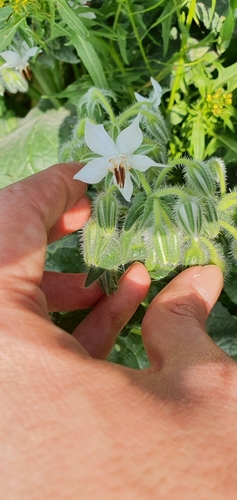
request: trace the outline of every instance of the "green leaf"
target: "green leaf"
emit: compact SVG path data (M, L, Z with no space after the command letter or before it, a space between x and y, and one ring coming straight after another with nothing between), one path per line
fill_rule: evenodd
M0 28L1 30L4 29L6 23L8 19L11 15L13 11L11 7L10 6L6 6L1 8L0 9Z
M76 31L79 36L83 36L86 37L87 35L87 29L77 15L73 10L67 3L66 1L62 0L58 0L57 2L58 10L62 18L66 23L67 25L73 29L73 31Z
M233 266L231 270L231 274L226 283L224 287L224 290L227 295L233 303L237 305L237 266Z
M26 177L34 173L42 170L59 161L59 150L62 142L66 140L71 133L70 126L70 112L62 107L58 110L51 109L43 113L38 107L29 112L25 119L20 119L18 127L12 132L0 139L0 162L1 166L0 173L0 188ZM64 126L67 122L66 131Z
M135 334L130 332L127 336L121 335L117 337L116 342L108 358L109 361L126 366L130 368L137 369L141 369L149 367L149 363L145 349L140 334Z
M228 89L228 92L232 92L237 86L237 62L227 67L226 68L219 64L217 65L218 69L218 78L216 78L213 82L213 89L227 85Z
M69 333L73 333L73 332L79 324L83 321L90 311L90 309L80 309L82 310L78 310L69 312L55 312L51 314L51 319L55 325L67 332Z
M235 20L234 15L231 9L230 8L228 14L223 24L220 32L220 36L218 41L219 43L219 49L221 53L225 51L228 47L231 41L235 25Z
M237 361L237 320L235 317L231 316L227 309L219 302L214 306L211 312L207 321L207 332L218 346L222 349L229 355Z
M129 63L127 55L127 46L126 48L127 43L127 39L126 37L127 33L123 26L122 25L118 25L117 27L118 39L118 44L121 56L125 64L129 65Z
M85 287L88 287L96 281L104 274L106 270L102 268L98 267L91 266L88 272L85 283Z
M45 269L49 271L74 273L85 272L85 267L81 253L80 249L79 242L78 234L73 233L49 245L47 249L47 253Z
M94 48L92 44L86 40L85 40L77 35L73 38L72 43L76 50L79 57L83 63L87 70L93 81L94 85L100 88L108 88L108 86L104 73L102 65Z
M5 50L5 48L9 46L16 32L19 28L25 21L24 17L23 19L22 17L16 24L9 26L8 26L3 29L1 29L0 51L1 52Z
M89 40L90 36L90 33L78 17L64 0L58 0L58 9L61 16L63 20L72 32L70 36L71 40L67 45L73 45L75 48L79 57L87 70L93 81L94 85L100 88L109 88L104 73L103 68L97 53L92 44Z
M216 133L216 138L219 142L219 145L226 148L227 152L223 159L225 159L224 160L226 164L237 161L237 143L236 139L233 135L229 134L228 136L226 135L217 135Z
M173 0L170 0L163 10L162 15L165 16L165 17L162 23L162 29L163 49L163 56L165 57L167 53L169 46L170 38L170 34L172 19L172 13L169 15L172 9L173 5Z
M205 144L205 127L203 122L203 118L201 114L199 114L193 119L192 124L191 144L193 147L194 155L193 153L194 158L201 160L202 160L204 156Z
M0 118L0 139L7 135L17 128L19 122L19 118L15 117L17 116L12 116L9 112L9 116L3 117L5 118ZM1 157L1 153L0 155Z

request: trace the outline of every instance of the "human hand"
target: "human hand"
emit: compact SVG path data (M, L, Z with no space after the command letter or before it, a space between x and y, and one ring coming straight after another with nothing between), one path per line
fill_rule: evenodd
M84 277L77 275L43 274L46 242L51 241L79 228L89 216L89 203L84 195L84 185L72 180L78 164L68 164L54 167L3 190L0 197L1 236L0 299L1 344L0 397L2 409L0 426L2 479L0 489L3 500L80 499L112 500L123 499L201 499L236 498L236 447L236 364L211 341L204 329L205 321L221 290L223 277L215 266L191 268L180 274L151 303L143 323L143 339L152 367L139 372L103 361L109 352L118 332L129 319L149 288L149 276L141 264L134 264L121 280L118 293L106 298L96 286L84 290L82 284ZM48 321L47 302L51 310L64 310L95 305L91 313L71 336Z

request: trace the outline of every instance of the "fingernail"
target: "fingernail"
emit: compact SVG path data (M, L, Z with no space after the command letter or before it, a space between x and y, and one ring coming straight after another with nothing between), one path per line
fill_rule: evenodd
M198 273L193 277L192 285L198 292L211 309L217 300L222 289L223 285L223 276L221 270L217 266L213 265L208 265L201 268L199 273Z

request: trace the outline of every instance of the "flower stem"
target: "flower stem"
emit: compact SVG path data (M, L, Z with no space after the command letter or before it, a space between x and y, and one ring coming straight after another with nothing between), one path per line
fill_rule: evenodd
M129 118L134 117L134 115L137 115L141 108L141 103L137 102L135 104L124 111L124 112L120 114L116 122L118 127L120 128Z
M170 166L169 164L168 166L163 168L156 182L154 190L157 191L160 186L164 180L166 176L172 169L172 168L176 166L177 165Z
M150 196L151 192L151 188L145 176L142 172L138 171L139 177L142 185L147 196Z

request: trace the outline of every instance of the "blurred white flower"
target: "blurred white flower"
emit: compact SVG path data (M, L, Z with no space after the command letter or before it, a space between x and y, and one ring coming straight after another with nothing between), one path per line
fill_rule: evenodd
M154 105L153 106L157 107L159 106L161 102L162 88L158 82L153 78L152 77L150 78L153 88L153 92L152 90L149 96L150 97L144 97L138 93L136 92L134 93L135 97L138 102L150 103Z
M96 18L96 14L93 12L80 12L79 14L78 12L78 17L82 17L90 19L94 19ZM88 2L88 0L80 0L80 2L81 6L85 7L86 10L89 7ZM75 0L69 0L68 3L69 6L73 8L75 8L76 4Z
M16 70L21 73L25 73L28 78L29 76L28 67L29 63L29 59L35 55L38 51L38 47L29 47L26 42L22 42L21 48L18 50L9 50L1 52L0 55L6 62L0 68L11 68Z
M130 201L133 190L133 186L130 174L130 169L135 169L144 172L151 166L163 167L164 165L155 162L145 155L139 154L134 154L143 141L143 135L139 126L140 116L137 116L132 123L120 133L115 143L105 130L103 125L95 125L87 119L85 130L85 141L88 147L94 152L102 156L92 160L75 175L74 178L91 184L100 182L109 172L113 172L113 181L127 201Z

